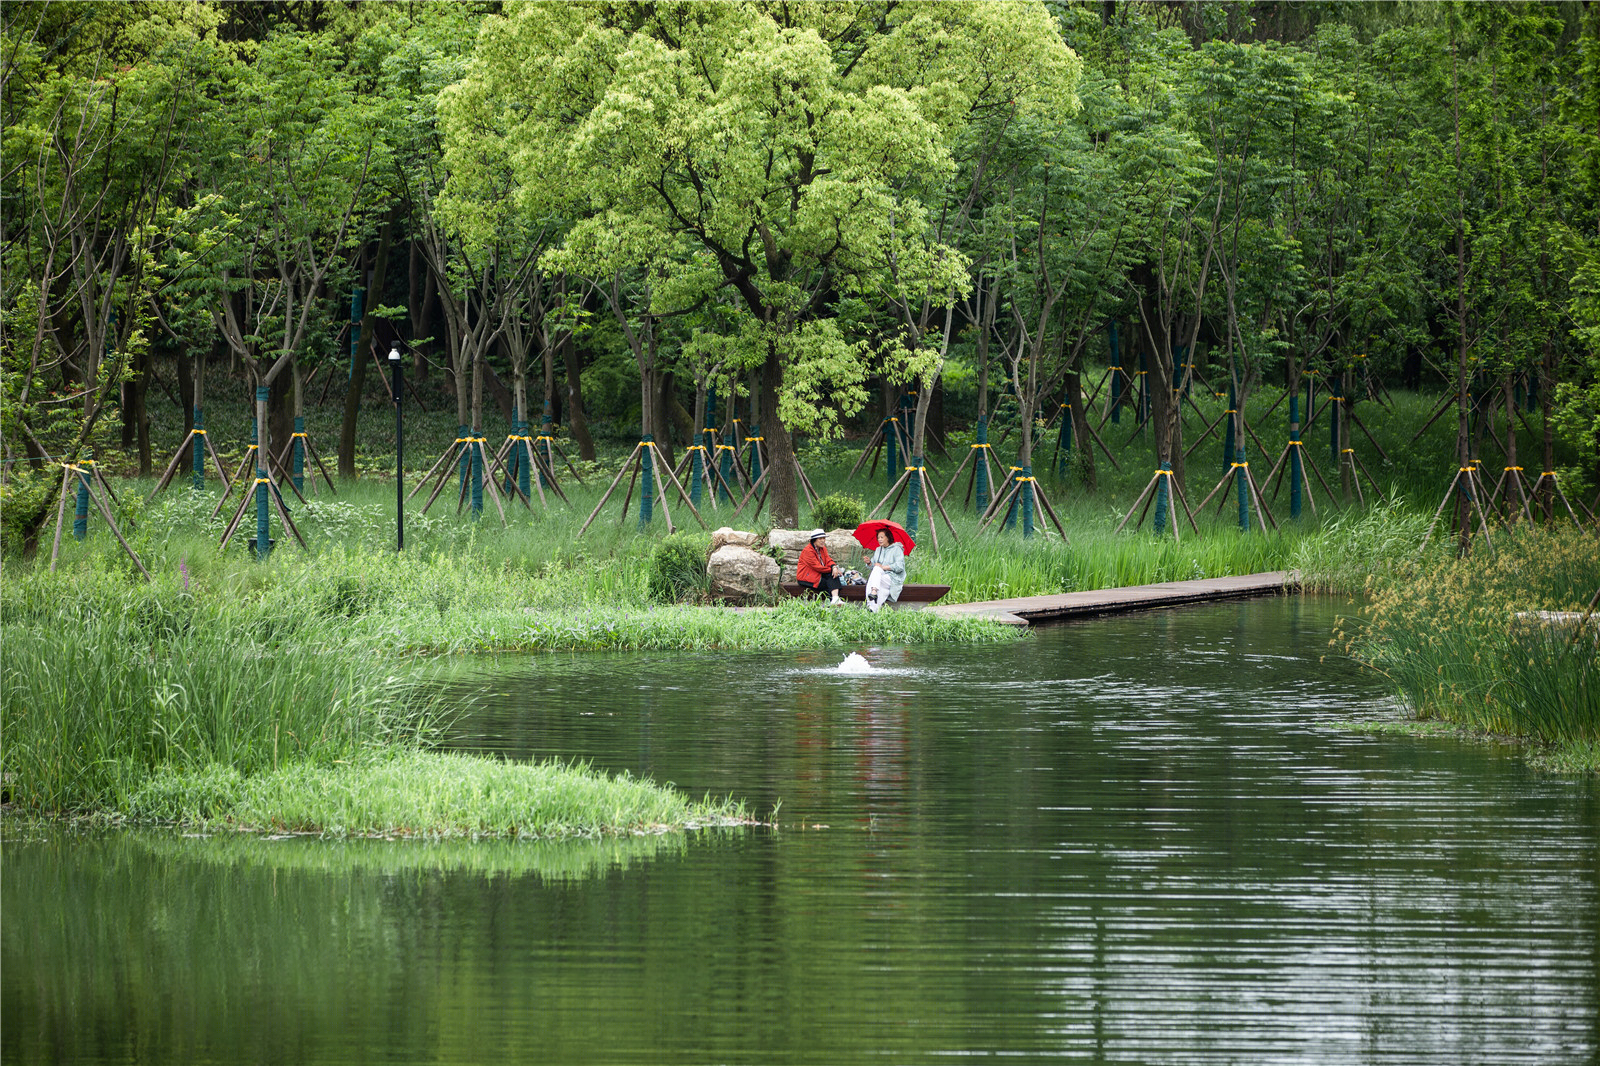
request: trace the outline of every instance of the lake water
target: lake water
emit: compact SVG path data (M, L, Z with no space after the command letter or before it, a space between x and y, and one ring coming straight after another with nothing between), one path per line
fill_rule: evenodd
M516 758L558 756L747 800L781 827L575 843L386 843L54 831L6 842L0 873L0 1055L5 1062L930 1063L965 1058L1102 1063L1594 1063L1600 1055L1600 787L1531 773L1512 752L1449 740L1378 736L1341 728L1348 719L1397 716L1376 677L1327 654L1337 602L1271 598L1041 629L1015 646L860 648L876 669L856 676L836 672L844 652L499 657L446 682L476 703L453 743Z

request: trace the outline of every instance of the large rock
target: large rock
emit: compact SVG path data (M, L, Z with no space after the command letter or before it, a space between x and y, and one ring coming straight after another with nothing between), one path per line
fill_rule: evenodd
M851 529L836 529L828 532L825 541L828 552L835 562L848 569L852 568L865 572L863 564L864 556L863 548L856 540Z
M811 530L798 530L772 529L767 536L767 546L772 547L782 548L787 556L791 561L796 558L809 541L807 535Z
M775 594L779 581L779 566L776 560L751 548L733 544L725 544L712 552L707 565L707 571L715 593L728 596L749 597Z
M713 552L719 548L729 544L754 549L762 543L759 535L753 532L735 530L730 527L721 527L712 533L711 548Z

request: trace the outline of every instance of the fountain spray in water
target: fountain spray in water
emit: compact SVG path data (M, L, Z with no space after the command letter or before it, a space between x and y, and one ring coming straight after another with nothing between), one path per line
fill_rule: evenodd
M847 655L837 668L837 672L849 674L862 674L872 672L874 668L869 661L859 654L852 652Z

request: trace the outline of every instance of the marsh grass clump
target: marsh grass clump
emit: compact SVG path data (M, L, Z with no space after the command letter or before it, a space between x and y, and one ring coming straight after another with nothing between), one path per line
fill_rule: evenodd
M1413 575L1378 583L1364 616L1336 634L1335 643L1388 677L1421 718L1441 718L1476 731L1529 738L1560 745L1593 745L1600 740L1600 669L1597 665L1597 619L1592 617L1582 626L1551 624L1537 612L1582 612L1600 582L1600 554L1593 535L1577 530L1531 528L1500 537L1492 558L1482 548L1471 558L1438 560L1421 566Z
M668 828L749 824L751 819L743 805L732 801L691 801L680 792L626 775L610 775L554 761L516 763L483 756L402 749L367 752L336 766L304 761L250 776L233 767L163 768L132 791L125 804L130 815L141 821L169 822L199 827L316 833L331 836L493 837L547 839L610 833L652 833Z
M685 605L638 607L590 607L577 610L499 610L461 619L446 631L428 624L415 630L400 629L396 634L406 648L415 652L640 650L645 651L682 651L832 648L864 643L903 644L938 642L989 643L1018 639L1019 630L974 618L948 618L921 611L896 610L873 613L860 609L829 609L819 602L789 599L768 610L740 612L703 609Z

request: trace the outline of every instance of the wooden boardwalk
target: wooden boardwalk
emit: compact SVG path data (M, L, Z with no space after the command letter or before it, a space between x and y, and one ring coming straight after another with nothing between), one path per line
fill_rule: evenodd
M1295 571L1277 571L1249 575L1184 581L1060 594L931 606L925 610L951 617L978 616L1013 625L1027 625L1084 617L1286 592L1298 588L1299 573Z

